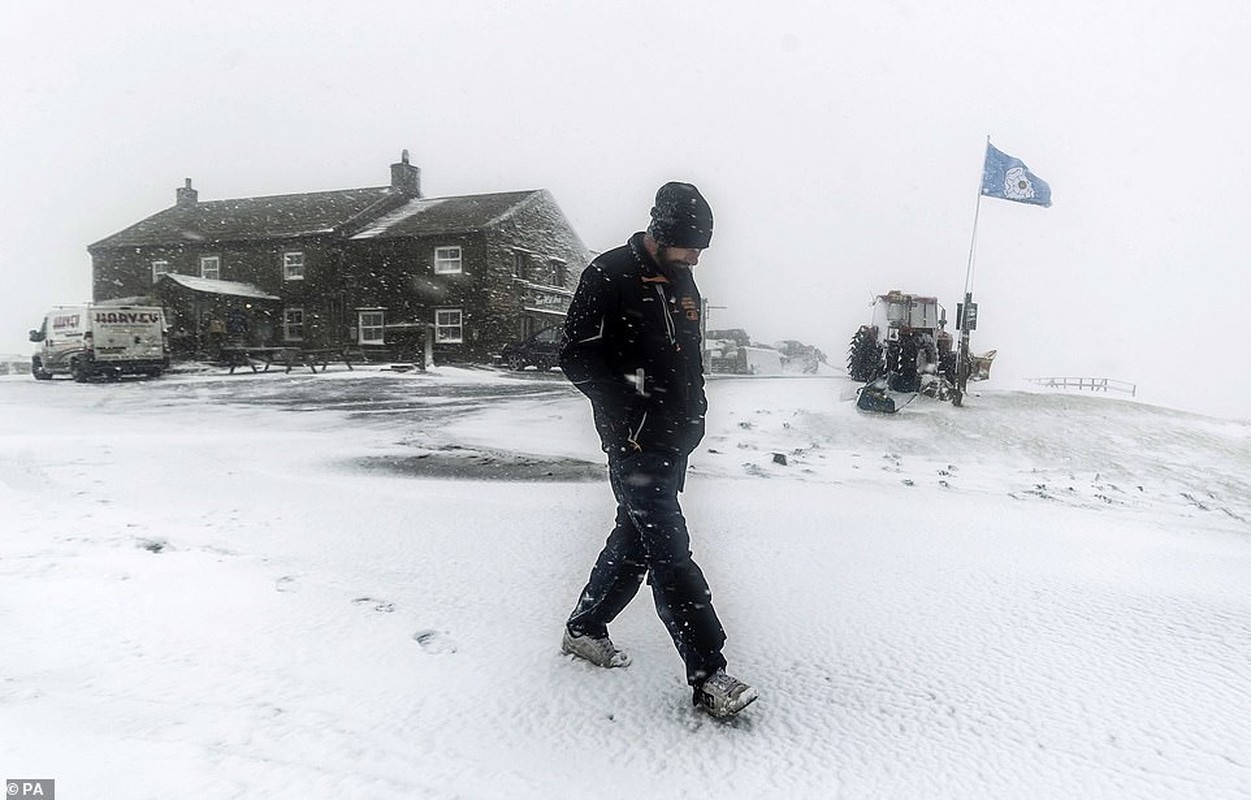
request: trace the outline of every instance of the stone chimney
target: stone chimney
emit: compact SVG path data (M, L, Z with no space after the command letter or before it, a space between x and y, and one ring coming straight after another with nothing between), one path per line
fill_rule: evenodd
M420 168L409 164L409 153L406 148L402 153L400 162L391 165L391 188L406 196L414 198L422 198L421 187Z
M176 191L176 205L179 207L194 207L198 201L198 192L192 186L192 178L185 178L185 187L179 187Z

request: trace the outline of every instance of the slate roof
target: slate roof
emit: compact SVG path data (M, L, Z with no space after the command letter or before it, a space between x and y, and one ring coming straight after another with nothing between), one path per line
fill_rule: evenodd
M416 198L382 216L351 237L357 239L421 236L469 232L488 228L505 219L528 201L539 198L544 190L521 191L437 198Z
M381 187L198 202L189 206L173 206L89 246L89 250L156 244L176 244L194 241L221 242L295 237L333 232L347 226L372 208L381 204L380 212L387 209L387 201L396 202L401 198L388 187Z
M180 244L190 242L234 242L289 238L321 234L338 234L357 239L447 234L484 229L506 218L524 203L545 193L539 190L406 200L389 187L382 187L199 202L189 206L175 205L89 246L88 251L125 247Z

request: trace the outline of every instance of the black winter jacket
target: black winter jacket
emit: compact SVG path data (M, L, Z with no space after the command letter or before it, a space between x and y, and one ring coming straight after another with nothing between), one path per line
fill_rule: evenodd
M690 454L703 438L706 407L701 354L701 298L689 268L663 270L644 249L642 232L634 234L627 244L598 256L584 271L568 312L560 349L560 365L565 374L590 400L604 451L611 455L650 450Z

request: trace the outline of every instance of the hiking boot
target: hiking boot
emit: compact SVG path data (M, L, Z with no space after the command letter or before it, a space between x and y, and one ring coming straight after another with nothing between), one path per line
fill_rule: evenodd
M702 683L694 687L693 703L715 718L726 718L735 715L758 698L758 691L721 670L717 671Z
M585 635L575 635L566 628L562 641L562 652L585 660L597 666L606 668L625 667L630 664L630 656L617 648L607 636L601 638L595 638Z

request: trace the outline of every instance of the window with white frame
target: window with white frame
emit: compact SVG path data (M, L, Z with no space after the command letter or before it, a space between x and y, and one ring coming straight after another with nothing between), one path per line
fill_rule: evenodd
M462 313L461 309L438 309L435 313L435 341L442 343L463 343L463 334Z
M305 276L305 258L303 252L295 251L287 251L282 254L283 266L283 274L284 280L302 280Z
M221 270L220 267L220 256L212 255L214 256L201 256L199 260L200 274L201 278L217 280L220 279Z
M384 344L384 330L385 312L381 310L358 311L358 344Z
M155 260L151 262L152 272L152 279L154 283L159 280L161 276L170 272L168 260Z
M434 258L434 274L440 274L462 273L462 254L460 246L436 247Z
M283 325L283 337L285 341L300 341L304 339L304 312L302 308L288 308L284 310Z

